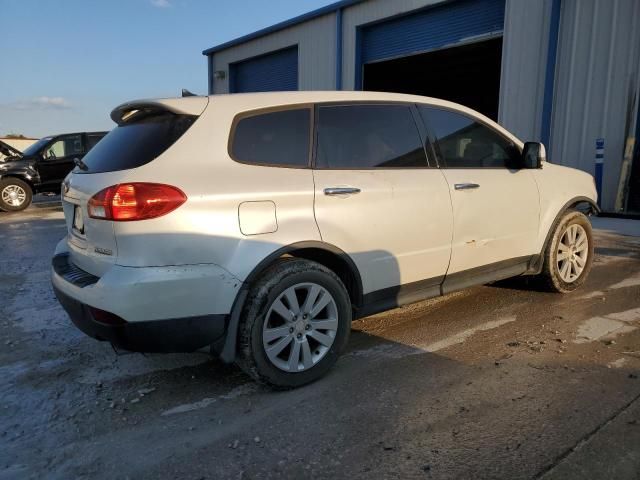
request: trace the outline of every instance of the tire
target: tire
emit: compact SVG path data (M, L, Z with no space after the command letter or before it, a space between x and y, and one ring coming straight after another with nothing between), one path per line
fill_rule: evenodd
M0 209L5 211L12 212L21 211L25 209L31 204L33 193L31 187L25 182L17 178L10 177L0 180Z
M543 284L548 290L560 293L566 293L576 290L585 282L592 267L594 252L594 244L591 224L587 216L578 211L570 210L557 223L544 253L544 262L542 271L539 277ZM584 241L588 242L581 250L580 248ZM566 259L559 258L567 255ZM568 249L563 246L568 245Z
M290 389L310 383L325 375L335 363L346 344L350 334L352 314L350 299L345 286L336 274L319 263L302 259L287 258L279 260L264 272L251 289L244 306L239 327L239 345L237 363L243 371L259 382L278 389ZM305 301L311 296L310 308ZM294 303L290 303L289 298L295 298Z

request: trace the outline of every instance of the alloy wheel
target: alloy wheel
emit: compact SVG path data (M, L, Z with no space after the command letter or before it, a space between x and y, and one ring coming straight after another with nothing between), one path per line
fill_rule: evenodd
M15 207L19 207L25 202L26 198L26 193L24 189L18 185L7 185L2 191L0 195L2 199L5 204Z
M274 365L281 370L292 373L305 371L316 365L326 354L334 343L338 327L338 309L334 299L327 289L315 283L300 283L287 288L277 297L270 307L265 317L263 327L263 346L267 356Z
M579 278L585 267L588 259L589 251L589 242L586 230L580 224L570 224L564 232L558 245L556 259L558 272L563 281L570 284Z

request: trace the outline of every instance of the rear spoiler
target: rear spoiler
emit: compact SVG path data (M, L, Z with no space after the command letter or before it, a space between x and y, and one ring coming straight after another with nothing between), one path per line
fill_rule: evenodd
M209 97L205 96L192 96L191 97L143 100L138 100L124 103L115 108L111 113L111 119L119 125L125 124L127 120L134 117L137 112L145 111L148 112L169 112L178 114L199 116L205 109L209 101Z
M22 157L23 153L14 147L0 140L0 153L7 157Z

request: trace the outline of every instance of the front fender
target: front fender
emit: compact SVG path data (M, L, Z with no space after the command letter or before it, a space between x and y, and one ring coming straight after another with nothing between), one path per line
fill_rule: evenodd
M540 219L537 246L537 251L544 251L549 234L553 229L558 219L568 209L576 205L584 204L589 206L592 212L598 213L599 209L597 205L597 194L594 181L592 176L582 171L557 165L545 163L542 169L533 171L540 195Z
M40 184L40 177L37 171L33 166L29 165L20 165L16 166L12 166L9 168L0 170L0 179L11 177L18 178L26 182L33 188Z
M539 254L535 256L529 267L527 274L531 274L536 275L541 273L543 266L544 254L550 241L557 224L559 223L566 212L576 207L587 214L600 214L600 209L594 199L582 196L575 197L565 203L555 216L548 229L540 250Z

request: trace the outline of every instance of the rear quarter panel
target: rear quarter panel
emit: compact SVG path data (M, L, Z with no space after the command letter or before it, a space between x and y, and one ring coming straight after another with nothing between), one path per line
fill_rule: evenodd
M134 222L113 222L118 246L118 264L128 266L147 266L201 264L211 263L221 266L242 281L261 260L280 248L295 242L320 239L313 212L314 190L312 170L308 169L277 168L242 164L231 159L227 150L228 138L235 114L244 110L241 98L212 99L205 111L184 136L154 161L141 167L124 172L127 181L155 182L173 185L184 191L188 198L186 203L172 213L156 219ZM277 230L267 233L245 235L240 228L239 215L240 205L246 202L274 202L276 214Z

